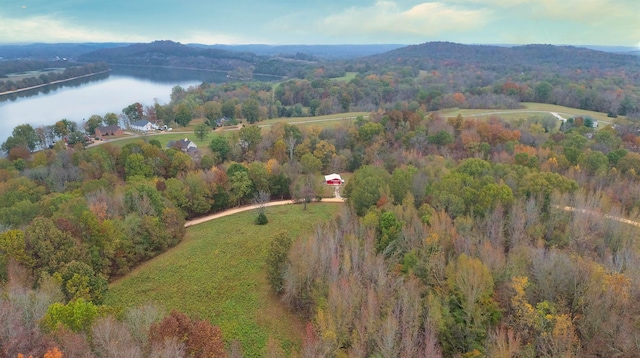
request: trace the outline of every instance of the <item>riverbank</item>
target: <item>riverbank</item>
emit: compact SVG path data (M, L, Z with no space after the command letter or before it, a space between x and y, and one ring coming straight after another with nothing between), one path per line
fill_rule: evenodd
M70 78L61 80L54 81L47 83L23 88L10 91L0 92L0 96L13 94L22 92L35 89L42 88L47 86L52 85L63 83L79 79L93 76L110 72L112 70L106 70L89 74Z

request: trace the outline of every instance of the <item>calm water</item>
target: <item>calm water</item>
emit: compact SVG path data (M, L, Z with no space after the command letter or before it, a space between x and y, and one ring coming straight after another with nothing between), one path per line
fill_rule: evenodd
M222 83L227 80L225 74L215 72L156 68L152 69L144 69L133 67L114 67L109 74L98 75L61 84L7 96L0 96L0 143L4 142L17 125L29 123L35 128L41 125L51 125L64 118L79 123L95 114L103 116L110 112L121 114L122 109L137 101L146 106L153 105L155 101L161 104L169 103L172 88L177 85L186 89L204 82L215 83Z

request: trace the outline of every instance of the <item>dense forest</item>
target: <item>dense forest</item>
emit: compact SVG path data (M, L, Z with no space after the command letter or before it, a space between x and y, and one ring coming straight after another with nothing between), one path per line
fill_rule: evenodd
M237 342L228 342L219 328L176 311L164 316L157 307L147 306L122 310L101 304L109 281L127 274L133 267L180 243L185 236L184 221L251 202L260 196L308 202L322 197L321 174L352 172L343 192L347 205L334 220L316 228L313 235L273 243L266 265L269 282L287 307L308 322L299 356L408 357L634 357L639 348L638 213L640 209L640 137L633 118L638 111L637 78L612 64L605 72L584 71L571 78L570 64L563 64L553 81L542 60L511 86L499 81L508 74L499 68L472 92L469 80L485 74L472 64L451 66L449 71L412 67L400 60L382 66L378 70L364 62L344 71L359 72L351 79L332 80L324 77L329 68L317 67L305 78L273 84L255 83L204 84L190 89L174 88L169 104L144 107L134 103L120 114L94 115L87 126L144 119L188 126L195 119L202 123L192 128L206 138L221 116L247 123L241 129L211 136L208 147L194 154L163 146L153 137L119 146L107 143L89 149L64 139L85 129L66 121L35 129L26 124L17 127L2 148L8 157L0 159L0 323L0 351L4 356L59 354L70 357L105 356L239 356ZM524 99L557 104L560 91L584 86L582 95L604 100L611 90L620 101L610 116L626 114L614 124L592 128L591 119L578 116L562 122L542 114L528 114L519 119L447 117L436 109L451 107L474 108L517 108ZM358 109L370 114L329 126L274 123L268 130L251 124L269 118L348 112Z

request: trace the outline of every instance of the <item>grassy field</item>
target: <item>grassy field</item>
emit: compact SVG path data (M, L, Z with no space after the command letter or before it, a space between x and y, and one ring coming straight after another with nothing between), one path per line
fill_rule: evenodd
M195 119L188 127L179 127L175 128L170 132L160 132L142 135L134 137L126 135L105 141L111 143L116 146L122 147L128 144L141 140L148 141L152 139L157 139L164 149L170 140L177 141L186 137L192 141L200 148L206 148L209 144L214 136L221 135L229 135L233 130L229 128L227 129L217 129L209 133L207 137L201 141L195 136L194 131L195 126L203 121ZM336 126L339 123L348 123L360 115L368 117L369 113L363 112L352 112L339 114L311 117L302 117L280 118L261 121L255 124L263 127L263 132L268 131L270 126L279 122L294 124L302 128L312 125L318 126L324 128Z
M180 128L176 131L172 132L163 132L155 134L149 134L137 136L123 136L122 139L107 141L114 145L114 146L123 147L127 144L136 142L142 140L147 142L153 139L158 140L163 148L166 148L169 141L177 141L185 138L185 137L192 141L200 148L207 148L214 136L227 134L230 132L220 131L216 131L209 133L209 135L201 141L196 137L193 131L187 131Z
M531 103L523 103L524 108L520 109L506 110L480 109L461 109L457 108L445 109L438 112L448 117L454 117L460 114L465 117L487 118L494 115L508 121L525 120L534 117L545 117L556 118L549 112L554 112L565 118L576 116L588 116L598 121L601 127L611 123L626 124L626 117L608 118L606 114L602 113L549 104ZM302 117L278 118L261 121L255 124L263 127L263 132L268 131L270 126L279 122L298 125L302 129L313 125L322 128L330 128L343 123L350 123L358 116L368 117L369 113L365 112L352 112L312 117ZM186 137L193 141L200 148L206 148L214 136L229 134L232 130L217 130L212 132L202 141L198 140L193 132L196 124L202 123L202 119L196 119L187 127L174 128L174 132L168 132L146 135L113 141L113 145L122 146L141 139L148 141L153 138L159 140L163 148L172 140L179 140Z
M366 118L369 116L369 112L352 112L348 113L344 113L311 117L301 117L279 118L261 121L256 124L262 126L269 126L275 123L281 122L290 124L294 124L302 128L312 125L321 127L322 128L334 127L340 123L349 123L354 120L358 116L362 116Z
M43 74L55 73L60 74L64 72L65 68L51 68L53 69L42 70L24 71L26 72L8 74L6 78L0 78L0 82L4 81L8 81L10 80L16 82L22 80L26 78L32 78L37 77Z
M331 78L331 80L343 82L348 82L355 78L356 78L357 72L346 72L345 76L333 78Z
M603 124L612 123L621 123L627 120L623 117L615 118L608 118L606 113L578 109L550 104L534 103L523 103L524 109L504 110L470 109L460 109L456 108L441 110L441 113L448 117L454 117L461 113L463 117L470 117L474 116L479 117L496 115L506 120L515 120L523 118L526 119L532 116L541 115L545 115L550 116L549 112L554 112L565 118L577 116L588 116L598 121Z
M184 241L170 250L138 267L125 277L111 284L105 303L121 307L137 306L146 303L152 303L162 306L168 311L176 309L195 318L206 319L221 327L226 341L237 340L241 342L246 357L260 357L264 355L264 348L270 336L279 341L287 352L299 350L305 323L289 312L271 292L266 278L265 261L268 245L277 232L285 230L293 237L310 232L315 224L330 219L342 204L321 203L309 205L307 212L299 205L289 205L267 208L268 224L264 226L253 225L256 211L244 212L190 227Z

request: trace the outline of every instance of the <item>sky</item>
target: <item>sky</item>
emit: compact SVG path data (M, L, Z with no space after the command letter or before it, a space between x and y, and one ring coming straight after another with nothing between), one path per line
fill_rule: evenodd
M467 44L535 44L624 46L640 48L640 0L444 0L436 1L414 0L234 0L230 1L210 0L0 0L0 43L123 42L150 42L156 40L170 40L183 43L224 44L416 44L432 41L448 41Z

